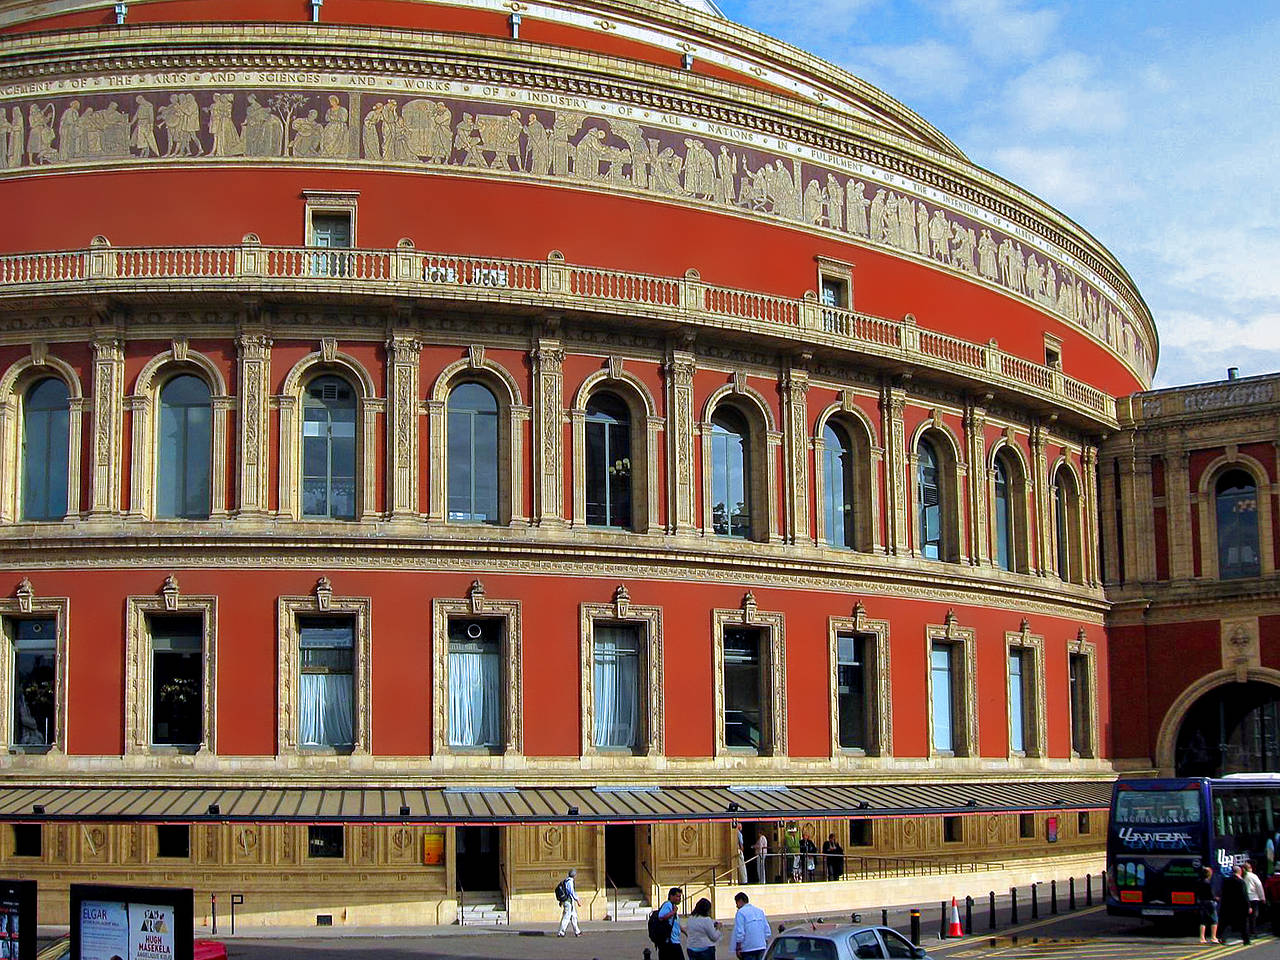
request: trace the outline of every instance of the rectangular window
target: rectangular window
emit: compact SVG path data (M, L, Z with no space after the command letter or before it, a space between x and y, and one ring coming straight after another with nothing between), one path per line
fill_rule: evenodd
M152 744L197 748L203 740L203 618L198 615L148 615L147 620L152 652Z
M1077 813L1077 833L1081 836L1088 836L1091 832L1091 824L1090 813L1086 811L1082 811Z
M1031 813L1023 813L1019 815L1019 837L1022 839L1034 839L1036 834L1035 831L1035 815Z
M1008 654L1008 696L1010 727L1010 749L1013 754L1025 754L1027 750L1027 737L1029 718L1027 688L1031 671L1028 661L1027 651L1022 649L1011 649Z
M837 639L838 662L836 672L838 717L839 721L839 744L842 749L866 750L868 746L867 653L869 646L867 637L857 634L840 634Z
M18 857L38 858L42 856L42 824L13 824L13 856Z
M821 298L823 307L834 307L844 309L849 309L848 283L844 280L824 274L821 279Z
M351 255L342 251L352 248L353 240L352 219L349 213L313 212L311 216L311 246L322 248L330 252L312 254L312 274L318 276L348 276L351 272Z
M355 621L349 617L299 617L300 665L298 700L298 744L304 747L328 747L349 751L354 743L354 701L353 678Z
M344 855L344 829L342 825L309 825L308 830L308 857L318 859L342 859Z
M495 619L451 618L448 625L449 741L452 748L487 750L500 749L503 744L502 713L503 698L502 661L502 643L503 621Z
M164 824L156 826L157 858L190 859L190 826L183 824Z
M1090 705L1092 696L1089 686L1088 657L1083 654L1070 654L1069 659L1069 670L1072 752L1078 756L1090 756L1092 750Z
M943 818L943 836L944 842L951 843L960 843L963 839L963 822L961 816L948 816Z
M932 707L933 711L932 724L933 750L938 753L951 754L955 752L955 691L953 661L953 645L945 642L933 642L931 651Z
M645 674L642 668L642 628L637 624L596 624L594 628L593 690L594 694L594 743L597 748L625 750L634 753L640 752L643 743L641 689Z
M849 821L849 846L854 847L863 847L872 846L874 841L873 821L869 819L859 819Z
M765 690L767 671L762 661L767 640L762 629L757 628L725 627L724 632L724 712L725 746L730 749L749 751L761 754L768 752L766 705L768 701Z
M54 616L10 620L8 626L14 649L13 665L12 746L39 751L52 745L55 732L55 716L57 689L57 620Z

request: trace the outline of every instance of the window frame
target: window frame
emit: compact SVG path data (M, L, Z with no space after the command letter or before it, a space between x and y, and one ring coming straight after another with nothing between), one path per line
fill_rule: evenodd
M1024 620L1019 631L1005 632L1005 678L1007 726L1007 757L1042 758L1047 755L1047 691L1044 679L1044 637L1030 632L1028 621ZM1020 752L1013 749L1013 725L1012 704L1009 698L1011 679L1009 659L1016 652L1023 654L1022 673L1023 719L1024 748Z
M820 255L815 257L817 272L816 298L820 309L833 308L852 312L854 302L853 263ZM828 283L839 285L841 295L839 303L826 304L824 297Z
M482 765L501 765L504 758L523 755L523 669L520 601L488 599L480 581L473 581L465 599L433 597L431 638L432 692L431 750L434 757L453 757L459 762ZM503 622L500 656L503 673L501 687L504 693L502 733L505 742L498 750L461 748L449 744L449 620L458 618L499 620Z
M1216 551L1216 577L1219 581L1253 579L1262 575L1262 554L1261 505L1262 493L1256 479L1251 472L1240 466L1232 466L1218 471L1209 488L1212 496L1213 534ZM1255 504L1253 528L1253 544L1257 557L1256 570L1252 572L1234 573L1227 574L1223 555L1224 539L1221 502L1225 496L1221 488L1224 482L1237 474L1246 478L1253 491L1253 499Z
M1097 646L1088 640L1082 627L1076 637L1067 643L1067 653L1066 673L1068 685L1069 717L1071 725L1069 730L1070 756L1074 759L1099 759L1100 741L1097 675ZM1070 692L1072 657L1082 657L1088 689L1084 698L1088 714L1084 719L1087 724L1087 753L1078 749L1074 730L1075 722L1074 699Z
M361 461L360 424L361 414L358 388L342 375L325 371L306 379L301 386L299 408L301 429L299 438L300 464L298 483L299 519L310 522L352 522L360 519L360 475ZM331 407L325 399L311 397L311 391L315 385L328 380L343 384L352 394L349 407L351 414L352 500L350 516L333 514L335 476L333 471L335 435L332 426L341 421L334 418L335 411L346 409L345 405ZM328 430L324 438L326 457L325 476L327 509L325 513L308 513L306 506L306 485L308 478L306 471L307 424L311 422L323 422ZM322 421L308 421L307 410L323 410L326 418Z
M501 524L503 494L501 481L502 439L502 409L501 402L488 383L478 379L457 378L450 386L445 402L445 458L442 468L445 474L446 496L446 520L449 524L492 526ZM469 509L467 519L453 517L452 488L456 472L465 466L450 454L453 427L451 422L455 414L466 414L468 427L466 469L469 489L468 500ZM492 466L494 491L493 516L488 519L476 519L476 476ZM493 464L479 464L477 456L477 421L491 416L494 446ZM454 406L454 395L471 385L484 391L493 402L492 412L469 407L461 409Z
M742 606L737 609L716 609L712 610L713 662L713 704L715 728L714 750L716 758L731 757L749 762L758 761L770 762L777 758L785 759L788 755L785 618L782 612L766 612L758 610L754 596L749 591L744 597ZM767 710L768 750L751 753L742 748L731 748L726 745L725 704L724 634L727 627L740 627L765 631L761 644L761 676L769 681L769 696L762 699L762 710Z
M191 861L193 849L190 824L154 824L154 837L155 843L153 860L166 862L181 861ZM161 852L166 845L162 838L164 831L176 831L185 829L186 835L186 843L187 853L184 855Z
M30 580L23 578L13 597L0 599L0 622L3 626L4 642L0 644L0 723L0 756L21 755L47 756L65 754L68 706L68 643L70 599L64 597L36 598ZM47 746L25 746L13 744L14 650L11 622L20 619L38 619L52 617L57 624L55 679L54 734Z
M339 824L321 823L323 824L308 824L307 828L305 862L319 861L323 862L334 861L345 861L347 857L347 830L345 825ZM315 846L312 833L316 830L336 831L340 838L339 851L335 854L323 854L317 855L312 852Z
M925 659L927 679L927 741L929 758L956 759L976 757L978 749L976 671L976 630L959 626L954 613L949 610L944 623L927 625L925 632ZM936 750L935 743L932 655L935 643L951 645L952 727L953 750Z
M946 815L941 818L942 843L947 844L962 844L964 840L964 816L958 815ZM952 837L953 829L957 835Z
M702 533L705 538L727 541L780 542L778 523L780 487L777 481L779 453L784 436L776 429L774 414L765 398L747 383L747 375L741 371L734 371L732 381L713 392L704 405L702 419L697 428L701 449L701 503ZM713 499L713 418L722 405L731 407L746 421L748 453L744 491L749 501L750 527L746 538L714 534Z
M126 597L125 664L125 755L171 755L190 754L205 755L216 753L217 695L217 631L218 597L210 595L182 595L176 577L170 575L156 594ZM202 619L202 714L200 743L191 745L157 745L152 743L154 690L153 657L150 618L156 615L188 615Z
M1026 458L1006 430L1006 437L993 448L989 461L988 478L988 534L991 545L990 565L996 569L1009 573L1028 574L1031 570L1030 531L1034 525L1031 521L1032 513L1028 506L1030 486ZM1005 567L999 563L999 526L997 510L997 464L1004 468L1009 511L1008 536L1011 566Z
M831 617L828 621L828 657L832 680L830 692L831 757L888 757L893 755L893 713L890 678L890 621L868 618L862 603L858 601L850 617ZM839 725L839 706L837 666L839 658L839 636L848 634L862 635L865 639L864 649L872 661L866 667L867 685L866 723L867 727L867 746L863 749L845 748L840 744Z
M31 354L14 361L0 379L0 425L5 453L0 472L0 522L56 523L80 516L82 502L81 477L83 414L86 403L76 371L64 361L49 354L47 342L36 340L31 343ZM28 390L38 381L49 377L61 378L68 391L68 399L67 514L58 520L38 521L22 521L21 516L24 477L22 458L23 429L22 424L24 398Z
M911 556L930 563L960 563L965 559L962 547L960 488L964 470L959 457L959 448L953 436L943 425L940 417L936 416L924 423L916 433L908 452L907 460L910 471L910 481L907 492L911 506L911 523L913 535ZM937 463L938 480L939 546L937 558L925 556L925 524L921 477L922 463L919 450L926 442L929 446Z
M73 493L78 500L78 492L71 489L70 455L73 444L72 427L72 412L73 400L70 388L63 378L55 374L44 376L33 376L24 384L16 404L19 421L16 425L17 442L15 449L17 468L15 518L21 523L46 523L63 521L72 513ZM64 509L61 515L31 517L27 515L27 490L31 459L27 450L27 431L31 419L29 399L31 394L47 382L53 382L61 385L66 395L65 413L66 417L67 468L63 479L66 484ZM49 416L55 412L54 407L44 407L39 411ZM52 480L56 474L47 470L43 480Z
M634 530L636 523L636 466L634 459L636 440L632 412L625 400L609 390L598 390L588 400L584 415L584 491L587 495L588 511L585 520L587 526L599 529L624 531ZM598 429L603 433L606 463L615 460L612 437L616 431L626 430L626 457L628 464L626 507L629 515L626 523L615 522L613 517L614 493L608 471L612 467L606 466L605 477L593 477L590 454L592 433ZM604 523L592 523L589 516L592 483L602 485L606 519ZM626 411L626 423L621 423L615 416L592 413L592 406L605 396L610 397Z
M606 368L589 375L579 387L569 414L572 437L571 454L573 465L573 526L592 530L625 532L621 529L589 526L586 519L586 408L598 391L611 393L629 407L631 426L631 487L632 533L658 532L661 528L658 510L661 460L659 437L666 422L665 418L657 416L654 398L643 382L624 368L622 357L609 356Z
M1075 471L1065 459L1061 459L1054 466L1050 474L1050 528L1052 535L1054 570L1063 583L1082 585L1084 581L1084 564L1083 533L1085 526L1083 516L1084 495L1081 482ZM1063 477L1068 479L1070 487L1063 486Z
M353 251L357 248L358 202L360 191L335 191L303 190L304 210L303 232L304 246L318 250L342 250ZM311 277L343 277L352 273L351 254L316 253L308 256ZM316 217L345 217L349 224L349 244L345 246L330 246L320 247L317 242Z
M371 633L372 598L335 596L329 579L321 576L310 596L282 596L277 599L277 755L282 756L313 757L318 760L335 755L368 756L371 748L372 732ZM301 658L299 617L349 617L353 619L353 744L350 751L299 743L298 702L300 694Z
M214 459L214 430L215 408L213 390L204 376L184 370L175 370L158 383L155 390L156 415L154 426L155 434L153 440L156 450L154 460L154 511L156 519L182 521L208 520L213 513ZM182 377L189 377L200 383L208 393L208 426L209 440L207 452L208 482L207 509L202 513L189 514L181 512L162 514L160 509L161 481L165 461L163 441L165 403L164 391ZM184 429L184 437L181 444L183 455L179 472L185 476L191 451ZM174 405L186 411L202 405L196 404Z
M42 823L25 823L17 822L12 824L11 837L11 856L16 859L21 859L27 862L43 860L44 856L44 835ZM19 852L19 848L33 839L38 848L37 852ZM20 841L19 836L25 833L27 837L27 841ZM34 834L28 832L34 830Z
M613 602L608 604L580 603L580 641L581 715L580 748L583 757L605 756L612 763L633 761L637 765L647 765L651 759L665 755L665 678L662 607L631 604L626 588L621 586L615 592ZM640 705L645 727L642 731L643 749L632 752L619 748L601 748L594 743L594 690L595 626L610 624L640 625L643 630L641 676L647 678L641 692L644 702Z

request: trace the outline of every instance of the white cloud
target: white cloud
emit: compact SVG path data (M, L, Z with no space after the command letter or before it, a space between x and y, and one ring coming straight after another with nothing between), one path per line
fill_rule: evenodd
M1079 53L1069 51L1036 64L1008 83L1006 102L1011 123L1033 133L1060 131L1079 133L1111 132L1122 129L1126 122L1126 113L1120 91L1103 81L1094 62Z
M1042 53L1058 30L1061 18L1058 11L1048 7L1030 8L1020 0L943 0L942 9L949 19L959 24L968 34L970 44L979 55L994 61L1010 61L1034 59Z
M963 52L955 46L935 40L925 40L920 42L894 46L866 46L858 48L853 58L855 62L854 70L862 75L884 79L883 85L890 94L899 97L930 97L942 99L955 99L964 94L970 74ZM858 70L857 62L867 63L872 69Z
M741 20L754 28L785 39L804 48L829 55L832 41L847 39L854 29L854 22L864 10L876 4L880 0L794 0L790 2L774 0L749 0Z
M1276 306L1275 345L1280 347L1280 272L1275 267L1280 261L1280 235L1274 227L1258 228L1243 226L1231 229L1207 230L1199 223L1185 225L1185 229L1166 221L1164 229L1150 248L1162 261L1161 282L1180 291L1202 297L1207 296L1234 305L1271 301Z
M1096 162L1093 154L1083 148L1074 146L1013 146L995 149L992 154L992 170L1077 219L1080 212L1098 210L1132 193L1132 188L1107 165Z

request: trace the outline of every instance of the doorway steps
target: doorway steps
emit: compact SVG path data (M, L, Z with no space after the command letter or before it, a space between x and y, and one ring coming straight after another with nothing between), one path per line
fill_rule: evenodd
M645 893L638 887L624 887L618 889L617 908L617 916L613 916L614 902L612 891L609 892L608 909L612 920L619 921L631 921L646 920L650 912L650 908Z
M490 926L505 925L509 923L509 915L500 891L467 891L460 917L462 926Z

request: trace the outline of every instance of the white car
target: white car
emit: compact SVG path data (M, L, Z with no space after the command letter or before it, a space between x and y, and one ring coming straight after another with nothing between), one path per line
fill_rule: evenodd
M829 930L806 930L799 927L781 932L773 940L764 960L865 960L931 960L925 948L914 945L906 938L892 929L876 926L844 926Z

